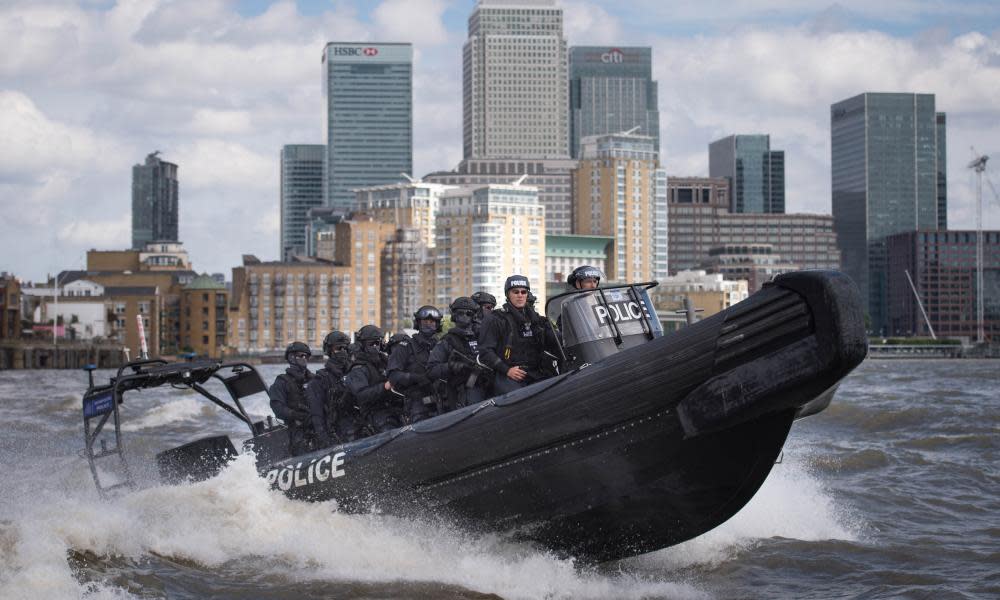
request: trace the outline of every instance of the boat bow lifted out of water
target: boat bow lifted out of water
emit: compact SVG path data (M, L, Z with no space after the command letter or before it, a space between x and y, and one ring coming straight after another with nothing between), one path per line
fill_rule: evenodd
M120 403L125 392L168 384L193 389L246 424L250 436L242 445L255 453L259 472L274 487L297 499L336 500L341 510L443 515L477 528L512 532L563 553L591 561L618 559L670 546L709 531L739 511L757 491L774 465L794 420L825 409L839 381L863 360L868 349L858 288L838 272L804 271L781 275L745 301L670 335L664 335L647 292L655 283L572 291L549 300L547 316L560 319L565 355L563 374L498 397L399 429L296 457L288 456L286 428L269 422L252 421L239 400L266 388L257 371L247 364L209 362L170 364L154 361L130 362L107 385L91 386L83 400L87 455L98 489L107 490L95 463L109 458L127 473L116 485L130 485L120 425ZM216 473L237 452L227 435L201 439L157 454L158 467L165 480L200 479ZM215 377L231 395L225 402L202 385ZM112 445L96 443L101 436L112 437Z

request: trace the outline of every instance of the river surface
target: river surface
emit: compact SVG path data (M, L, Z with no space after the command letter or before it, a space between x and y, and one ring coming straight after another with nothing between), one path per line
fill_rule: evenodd
M192 393L153 390L127 396L123 411L126 440L144 481L139 491L100 501L84 458L80 402L87 376L78 371L0 371L0 417L6 428L0 440L0 599L119 598L681 598L1000 598L1000 361L944 360L868 360L844 381L828 410L794 424L782 457L757 495L741 512L715 530L683 544L626 561L586 567L527 544L417 520L403 520L378 514L338 514L333 504L296 502L268 489L248 457L240 457L217 478L196 484L158 485L141 467L154 452L212 432L246 437L239 424ZM259 417L270 413L265 396L247 398L247 411ZM280 369L267 365L261 370L269 382Z

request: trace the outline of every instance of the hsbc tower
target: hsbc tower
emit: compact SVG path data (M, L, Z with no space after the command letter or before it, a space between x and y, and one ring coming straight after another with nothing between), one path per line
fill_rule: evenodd
M327 128L326 143L326 170L324 190L327 205L345 214L354 208L355 194L354 189L402 182L401 173L413 174L413 159L412 44L405 43L331 42L325 47L323 57Z

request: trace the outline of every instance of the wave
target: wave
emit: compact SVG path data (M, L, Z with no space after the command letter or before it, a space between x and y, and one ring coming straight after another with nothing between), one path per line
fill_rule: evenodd
M704 592L689 584L625 573L609 575L579 568L571 559L561 558L529 544L513 542L502 535L472 534L444 523L395 518L377 514L348 515L337 512L335 504L297 502L269 489L265 481L257 476L253 458L242 455L217 477L204 482L174 486L158 485L102 503L93 492L83 496L47 495L45 503L27 507L6 535L15 541L2 543L13 548L0 581L0 597L126 597L123 590L101 583L79 582L66 554L89 553L99 557L119 557L139 563L154 557L196 564L211 570L225 570L231 562L251 561L265 575L283 580L379 583L388 581L435 582L510 598L705 597Z
M218 411L210 404L200 398L192 397L186 397L152 407L139 418L123 418L122 429L126 431L137 431L142 429L157 428L184 420L201 420L213 417Z

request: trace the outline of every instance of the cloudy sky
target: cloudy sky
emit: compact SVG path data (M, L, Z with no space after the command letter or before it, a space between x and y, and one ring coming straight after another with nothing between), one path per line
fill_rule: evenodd
M293 1L235 0L2 0L0 10L0 268L34 281L60 269L82 268L87 248L126 248L130 243L130 168L155 149L180 166L180 234L199 271L230 273L245 252L271 260L278 256L279 152L284 143L324 143L321 51L327 41L407 41L415 44L415 174L454 167L461 158L461 49L474 0ZM730 133L770 133L773 148L786 151L787 205L790 212L830 212L829 104L865 91L935 93L938 110L948 112L949 219L951 227L974 227L974 182L966 167L972 148L994 156L991 178L1000 187L1000 1L844 0L834 4L796 0L628 0L561 0L569 44L652 45L655 77L659 80L663 162L671 175L707 175L707 143ZM987 226L1000 229L1000 203L986 187Z

